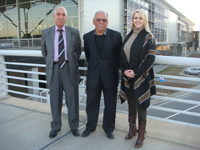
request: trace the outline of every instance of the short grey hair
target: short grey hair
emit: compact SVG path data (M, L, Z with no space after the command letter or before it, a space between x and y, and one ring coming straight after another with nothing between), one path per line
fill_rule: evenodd
M67 12L66 8L62 7L64 6L60 6L55 8L54 9L54 16L56 14L56 10L60 8L64 9L64 10L66 14L67 17Z
M108 14L106 12L102 11L97 11L94 15L94 20L95 18L97 14L97 13L102 12L106 14L107 16L107 20L108 18Z

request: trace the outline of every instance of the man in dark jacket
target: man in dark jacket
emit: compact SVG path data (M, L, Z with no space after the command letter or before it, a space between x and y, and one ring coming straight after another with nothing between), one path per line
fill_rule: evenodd
M100 105L101 93L103 90L104 98L104 103L105 105L103 121L103 128L106 133L108 138L113 139L113 131L115 127L116 106L117 96L117 89L119 78L118 72L119 66L119 60L120 50L122 42L122 38L120 33L116 31L107 28L108 22L108 14L102 11L96 12L93 21L94 26L95 24L95 30L90 31L90 32L85 34L83 38L84 40L84 48L86 57L88 62L87 79L87 99L86 106L87 120L86 129L81 136L84 137L88 136L91 132L96 130Z

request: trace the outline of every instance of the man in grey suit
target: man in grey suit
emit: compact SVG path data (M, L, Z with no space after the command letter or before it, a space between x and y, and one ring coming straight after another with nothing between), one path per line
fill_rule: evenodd
M68 119L69 125L74 136L80 136L78 129L79 123L79 100L78 85L80 80L80 76L78 68L78 60L81 54L81 43L79 33L79 31L71 27L65 25L67 18L67 12L64 7L60 6L60 7L55 8L53 16L55 21L56 25L46 29L42 31L41 50L42 54L46 61L46 75L47 83L49 87L50 91L50 102L52 115L51 130L49 136L51 138L55 137L60 130L62 125L61 118L62 101L63 95L63 90L65 93L65 101L68 108Z

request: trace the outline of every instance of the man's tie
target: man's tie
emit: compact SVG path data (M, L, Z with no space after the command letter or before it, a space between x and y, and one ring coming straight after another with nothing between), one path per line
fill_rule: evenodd
M58 29L59 33L60 31L58 46L59 53L58 58L59 61L58 62L59 68L62 68L66 62L65 59L65 55L64 40L62 34L63 29L62 31L62 29Z

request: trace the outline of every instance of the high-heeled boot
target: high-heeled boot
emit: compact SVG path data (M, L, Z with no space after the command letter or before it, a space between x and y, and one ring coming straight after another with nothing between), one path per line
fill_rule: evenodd
M139 123L138 136L135 146L135 148L139 148L143 146L143 142L145 138L145 135L144 135L146 132L146 121L144 122L140 122L139 120Z
M124 138L127 140L132 139L133 136L136 136L137 132L136 123L136 115L130 115L128 120L129 122L129 131L126 137Z

